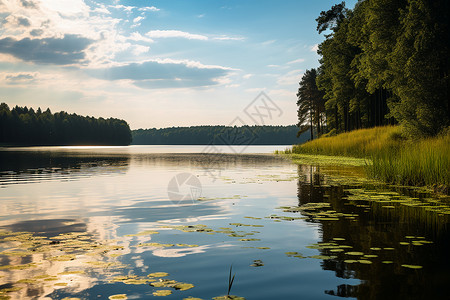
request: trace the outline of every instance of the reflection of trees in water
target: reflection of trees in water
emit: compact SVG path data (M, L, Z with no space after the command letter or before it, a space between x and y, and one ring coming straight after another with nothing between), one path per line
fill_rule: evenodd
M346 214L359 214L355 219L339 217L339 221L319 221L312 218L306 221L320 223L321 240L325 243L336 242L332 238L345 238L339 244L353 247L344 251L356 251L379 256L375 258L363 258L372 261L373 264L347 263L343 260L356 259L341 252L332 252L328 249L319 249L322 255L338 256L334 259L330 259L322 261L322 269L334 271L337 277L344 278L356 278L363 281L358 285L341 284L334 290L326 290L327 294L343 297L355 297L359 299L442 299L446 294L450 264L448 256L450 249L450 233L444 225L438 230L434 226L412 219L401 218L404 214L403 209L411 209L398 207L387 214L382 210L376 208L377 203L359 207L346 199L346 193L343 186L332 185L328 184L326 175L320 174L320 167L304 166L299 166L298 196L299 206L314 202L327 202L331 204L330 208L326 209ZM406 245L400 245L400 242L408 241L405 236L425 237L435 243L420 246ZM402 264L422 265L424 269L416 270L404 268ZM374 251L369 248L395 248L395 250L386 250ZM388 260L393 261L392 265L381 263Z
M84 177L96 174L115 173L125 173L128 169L130 158L127 156L112 156L102 155L91 156L86 154L82 155L74 153L38 152L23 151L0 151L0 185L14 183L24 183L43 180L55 180L74 179L78 177Z

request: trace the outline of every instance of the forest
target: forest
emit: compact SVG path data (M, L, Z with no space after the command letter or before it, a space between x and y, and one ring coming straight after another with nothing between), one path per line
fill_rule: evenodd
M366 0L357 2L353 10L345 7L345 2L335 5L329 11L322 11L317 19L317 32L325 34L325 39L318 47L318 53L321 57L318 69L307 70L301 80L297 95L299 135L313 127L318 136L324 134L328 136L357 129L386 125L400 124L405 137L433 137L446 130L450 124L449 44L449 0Z
M300 143L304 143L309 137L308 132L296 139L296 135L298 128L294 125L289 126L243 126L239 127L221 126L204 126L176 127L157 129L140 129L132 131L133 140L132 144L159 145L206 145L210 144L221 145L288 145Z
M81 116L76 114L70 114L64 111L53 113L47 108L44 112L39 108L35 110L31 108L15 106L11 110L6 103L0 103L0 145L12 146L49 145L129 145L131 142L131 131L126 121L118 119L112 118L107 119Z

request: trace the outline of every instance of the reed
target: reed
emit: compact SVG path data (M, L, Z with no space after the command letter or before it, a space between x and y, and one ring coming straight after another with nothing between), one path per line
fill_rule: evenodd
M231 264L229 272L228 285L227 297L230 297L230 293L235 277L236 274L231 275L232 273L232 266Z
M372 164L367 166L368 172L371 177L382 180L386 182L404 185L425 186L432 186L436 188L448 191L450 184L450 133L443 136L415 141L408 141L397 153L393 154L388 151L382 151L371 155Z
M450 132L433 138L413 140L408 140L401 135L401 126L387 126L357 130L331 137L325 137L314 140L301 145L294 145L291 150L287 149L284 153L290 153L343 156L362 157L370 159L372 163L366 165L366 169L369 176L386 182L404 185L425 186L430 186L447 193L450 185Z

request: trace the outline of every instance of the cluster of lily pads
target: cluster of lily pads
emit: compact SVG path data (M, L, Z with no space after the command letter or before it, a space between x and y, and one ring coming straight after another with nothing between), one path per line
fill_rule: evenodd
M109 281L113 283L117 282L121 282L125 284L133 284L138 285L145 284L149 284L154 287L159 288L171 288L182 291L188 290L194 287L194 285L189 283L178 282L174 280L164 279L161 278L170 275L165 272L154 272L147 275L147 277L140 277L135 275L121 276L116 276ZM163 289L161 290L157 290L153 292L153 296L167 296L172 294L172 290ZM126 294L117 294L109 296L109 299L126 299L128 298Z
M41 259L37 263L32 257L32 262L24 264L11 264L0 266L0 272L18 270L37 269L38 275L21 279L7 284L8 287L0 289L0 299L10 299L12 294L19 292L24 288L49 284L55 288L69 286L66 276L85 276L87 271L93 271L98 268L102 270L107 268L111 271L127 267L119 262L107 260L120 256L123 247L115 244L111 241L99 241L86 232L73 232L60 234L52 237L38 236L29 232L0 231L0 243L4 251L0 252L0 257L8 257L10 262L15 262L14 258L23 258L37 256ZM109 278L109 283L120 283L134 285L149 285L155 288L164 288L153 291L153 296L167 296L172 294L172 290L186 291L191 289L195 286L190 283L180 282L166 278L169 274L165 272L153 272L146 276L128 275L113 276ZM66 262L75 260L81 260L83 264L78 264L74 269L52 274L47 274L44 267L52 262ZM212 232L204 225L190 225L176 228L188 232ZM144 243L136 246L170 247L174 246L185 247L195 247L199 245L176 244ZM126 236L146 236L160 233L154 230L148 230L133 234ZM216 300L227 299L246 300L242 297L229 295L212 298ZM126 294L109 295L109 299L129 299ZM223 228L215 232L227 233L232 236L237 233L228 228ZM189 297L184 299L196 300L201 298ZM74 300L79 298L66 298L66 300ZM5 276L0 275L0 279Z
M85 232L75 232L63 233L50 237L36 235L30 232L22 232L0 231L0 240L1 246L4 250L0 253L0 257L6 258L8 264L0 266L0 282L2 277L1 272L19 272L22 270L27 270L27 277L18 280L14 282L7 282L8 288L4 288L0 290L0 299L8 299L12 293L18 293L24 289L45 286L51 286L56 289L65 287L71 284L73 280L80 279L88 270L92 272L99 269L100 273L104 268L120 269L127 266L113 259L122 253L123 247L114 243L114 241L100 241L93 238L93 236ZM67 267L70 269L64 271L48 275L47 271L54 262L59 262L66 263L71 261L79 261L75 267ZM7 276L11 278L20 277L22 273L18 273L17 276ZM23 265L22 261L30 261Z
M331 204L327 202L310 202L312 203L307 203L300 206L281 206L276 209L281 209L285 212L292 213L300 213L307 217L302 217L280 216L274 215L268 216L273 219L284 220L308 219L316 221L338 221L341 219L348 219L352 220L356 219L359 215L358 214L344 213L338 212L331 209Z
M221 227L217 230L210 228L205 225L201 224L196 224L192 225L173 225L175 226L167 225L161 225L160 227L162 228L178 230L185 232L202 232L208 234L212 234L221 233L226 235L230 237L239 237L241 241L258 240L260 239L250 239L245 237L254 235L260 233L259 231L252 231L250 232L238 230L234 230L230 227ZM254 225L239 223L229 223L229 225L237 227L263 227L263 225Z
M348 203L360 207L364 206L373 210L379 214L394 214L398 209L402 211L401 216L410 222L414 220L430 226L437 227L447 226L450 221L450 206L446 200L448 198L441 199L426 197L421 198L406 196L394 191L368 191L364 189L358 189L354 188L345 190Z
M307 248L319 250L326 254L306 256L298 252L286 252L285 254L289 257L294 257L302 259L307 258L311 258L324 260L335 259L341 259L344 263L351 264L357 263L369 265L373 263L375 259L384 264L392 264L395 262L385 258L387 257L391 257L392 251L397 249L390 247L370 247L370 253L365 253L361 251L350 250L354 247L344 244L340 244L340 242L345 242L345 238L335 237L332 241L315 243L305 247ZM428 241L423 237L406 236L405 238L412 240L411 243L407 242L400 242L400 245L414 245L418 246L433 243ZM410 264L400 264L401 267L413 269L421 269L423 266Z

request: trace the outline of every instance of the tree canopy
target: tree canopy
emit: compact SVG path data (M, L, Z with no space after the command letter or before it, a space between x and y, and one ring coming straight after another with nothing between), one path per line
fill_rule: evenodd
M388 124L400 123L408 136L433 136L450 126L450 104L449 59L448 51L449 39L449 20L448 16L450 1L442 0L359 0L353 10L345 8L345 2L333 6L330 10L321 12L317 20L317 29L319 33L325 32L325 39L319 46L318 52L321 57L316 80L317 87L323 92L326 120L325 129L335 133ZM299 117L299 126L305 126L306 122Z
M113 118L106 119L102 118L86 117L75 114L69 114L63 111L52 114L49 108L43 112L39 107L36 111L32 108L15 106L12 110L6 103L0 103L0 144L7 145L129 145L131 141L131 131L126 121Z
M243 126L239 127L221 126L201 126L181 127L142 129L132 130L133 140L132 144L151 145L207 145L209 144L222 145L291 145L305 142L308 138L308 134L303 135L299 138L295 138L298 128L294 125L289 126Z
M324 114L324 100L323 93L318 88L316 84L317 74L317 69L306 70L299 84L300 86L297 95L298 117L299 121L297 125L299 129L297 136L300 136L303 132L310 131L310 140L313 140L314 126L316 127L318 136L322 133Z

